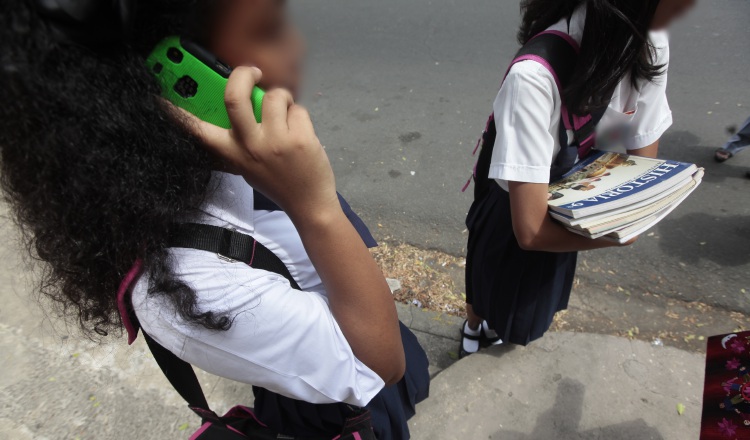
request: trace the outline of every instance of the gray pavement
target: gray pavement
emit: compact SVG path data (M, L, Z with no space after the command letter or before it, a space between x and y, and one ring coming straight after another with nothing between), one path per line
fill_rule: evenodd
M432 383L431 398L418 407L417 416L409 422L416 439L471 439L532 440L547 439L566 440L595 439L628 440L681 440L698 438L700 426L703 376L702 357L672 348L655 348L646 343L608 336L567 333L553 333L527 348L495 347L468 357L437 376ZM683 415L678 414L678 403L685 406Z
M470 195L459 193L474 163L469 154L488 116L501 76L517 47L514 38L518 22L518 2L439 0L356 2L341 0L310 0L291 3L310 42L310 73L305 102L310 107L320 135L332 159L340 189L370 225L380 224L375 235L459 255L463 254L466 238L463 221L471 201ZM701 164L708 169L704 184L692 198L632 248L601 251L589 254L591 269L581 268L580 275L589 285L620 285L637 295L648 292L690 301L698 300L737 311L750 312L750 180L744 178L745 169L750 169L750 151L721 166L713 163L712 151L726 140L725 127L741 123L750 113L750 57L747 44L750 39L750 3L746 0L699 1L696 12L672 31L669 95L676 123L663 139L662 156Z
M453 439L465 436L510 439L693 439L699 423L703 357L673 348L651 346L642 342L588 334L552 333L529 348L488 350L454 364L459 319L406 306L399 306L399 317L412 328L429 354L433 381L431 397L418 407L418 415L411 423L413 439ZM141 340L129 348L121 337L102 345L70 335L57 321L45 319L38 308L20 288L17 272L2 271L0 298L0 404L0 438L52 440L63 439L184 439L199 426L197 420L167 383ZM252 405L251 387L202 373L198 374L212 406L220 412L238 403ZM676 414L676 404L683 403L688 410L682 417Z
M428 353L433 381L432 397L418 408L419 414L412 424L413 439L453 439L468 429L492 435L502 431L503 438L556 439L597 438L597 432L611 439L688 438L681 433L694 433L699 419L699 385L702 381L702 357L688 352L615 338L584 334L552 333L531 347L506 352L489 351L456 363L460 319L399 304L399 317L413 330ZM0 249L0 386L0 438L27 440L146 439L183 439L198 427L198 421L164 379L141 338L130 348L123 337L110 337L102 344L82 339L75 330L43 312L33 295L31 268L20 260L9 222L1 222L0 231L6 242ZM251 387L202 373L198 375L213 407L221 412L238 403L252 405ZM673 414L678 402L687 406L687 412L679 418ZM489 400L483 407L477 403L481 397Z

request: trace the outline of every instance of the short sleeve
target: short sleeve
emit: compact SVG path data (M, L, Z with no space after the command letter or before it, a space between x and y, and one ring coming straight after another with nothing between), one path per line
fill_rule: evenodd
M667 97L667 88L669 57L669 45L667 32L651 32L651 42L655 52L655 64L664 66L663 74L650 82L645 82L641 85L637 102L637 108L632 123L633 135L625 139L625 147L629 150L634 150L646 147L659 140L660 138L672 124L672 114Z
M222 313L234 320L229 331L210 330L182 319L163 296L154 296L146 294L148 279L140 279L133 292L133 305L140 323L144 330L159 343L185 361L212 374L261 387L290 398L317 404L342 402L363 407L386 385L377 374L357 359L332 314L325 296L314 292L305 292L293 289L287 280L278 275L237 263L223 262L215 254L189 249L172 249L177 275L196 291L200 310Z
M559 97L554 79L550 72L540 64L533 61L524 61L513 65L502 86L493 105L497 135L488 177L500 180L535 183L548 183L551 165L555 154L556 138L551 134L552 122ZM559 120L559 109L556 116Z

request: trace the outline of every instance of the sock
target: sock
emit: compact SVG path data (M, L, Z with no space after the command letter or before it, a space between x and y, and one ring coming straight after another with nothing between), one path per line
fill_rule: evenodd
M468 353L476 353L479 349L479 340L471 340L466 338L462 338L462 342L463 350ZM464 325L463 332L468 335L475 336L479 336L481 333L481 326L474 330L470 328L467 321Z
M485 334L485 337L489 339L493 339L497 338L497 341L492 344L493 345L500 345L504 342L499 338L499 336L494 330L489 328L487 321L483 321L482 324L482 328Z

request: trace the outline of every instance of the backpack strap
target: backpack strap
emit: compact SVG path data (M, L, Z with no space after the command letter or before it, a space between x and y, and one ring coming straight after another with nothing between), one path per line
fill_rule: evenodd
M570 169L578 158L585 158L595 146L595 130L606 109L583 116L574 115L569 112L564 100L563 93L575 70L580 48L577 42L564 32L556 31L545 31L531 38L517 53L503 77L503 83L513 66L521 61L534 61L542 65L552 74L562 100L559 139L562 148L556 160L552 165L550 175L551 181L557 179ZM473 154L483 147L470 179L464 187L463 192L467 189L473 179L475 183L475 198L478 199L486 190L490 183L484 173L488 172L495 140L497 135L493 113L488 120L484 133L478 141ZM569 142L568 131L573 132L573 142Z
M269 271L280 275L287 279L295 290L301 290L284 263L271 251L251 236L233 230L211 225L193 223L175 224L169 238L168 247L196 249L214 253L226 260L245 263L255 268Z
M177 248L189 248L216 253L218 257L229 261L248 264L255 268L277 273L287 279L294 289L300 289L284 263L271 251L252 237L233 230L202 224L185 223L174 225L167 246ZM129 293L142 270L142 263L139 259L123 280L118 291L118 307L129 337L129 343L133 344L139 328L152 354L163 373L173 387L195 413L199 415L204 422L209 421L223 426L223 423L217 414L211 410L193 367L159 344L141 329L128 297Z

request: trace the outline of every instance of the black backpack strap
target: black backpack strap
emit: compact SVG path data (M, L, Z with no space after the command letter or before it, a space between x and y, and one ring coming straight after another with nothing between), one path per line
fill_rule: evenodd
M251 236L233 230L211 225L190 223L174 224L169 237L168 246L174 248L185 248L201 250L214 253L225 259L245 263L255 268L279 274L288 280L294 289L300 290L299 286L290 273L287 267L274 253L258 242Z
M208 225L187 223L173 225L169 240L169 247L196 249L216 253L219 257L229 260L248 264L255 268L279 274L288 280L292 287L299 290L299 286L293 278L285 264L272 252L252 237L229 229ZM211 410L193 367L159 344L147 334L142 331L148 346L158 365L172 386L196 413L205 421L210 421L222 425L220 418ZM131 309L131 318L135 323L137 319Z
M171 352L159 344L142 330L143 335L152 354L163 373L173 387L188 404L191 409L196 410L200 410L199 414L203 419L212 418L205 413L212 413L206 399L196 375L191 365L180 359Z
M506 77L514 65L522 61L531 60L542 63L554 76L561 94L565 86L570 80L574 72L578 57L577 48L569 39L558 33L541 33L530 40L518 51L506 72ZM497 133L493 113L488 121L487 126L480 141L481 148L473 175L475 183L474 196L475 200L479 200L484 197L491 185L496 184L488 178L490 165ZM567 171L564 164L574 161L577 154L577 148L565 148L569 143L565 124L561 122L559 136L560 143L563 148L558 157L557 163L552 165L551 173L552 177Z
M511 64L511 67L522 60L532 59L528 56L532 56L545 61L559 84L564 88L569 82L575 69L578 57L578 53L576 47L567 39L557 33L542 33L529 40L524 46L520 48Z

